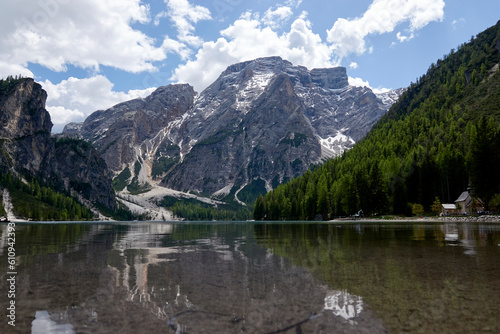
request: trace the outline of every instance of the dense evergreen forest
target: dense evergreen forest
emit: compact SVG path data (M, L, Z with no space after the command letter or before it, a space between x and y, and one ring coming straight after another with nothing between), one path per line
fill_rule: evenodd
M258 198L254 208L254 219L282 220L301 220L328 219L340 216L352 215L362 209L365 215L386 214L412 214L412 204L419 204L429 213L434 202L451 203L471 184L475 190L474 194L483 201L487 209L498 210L500 204L500 20L497 25L472 38L469 43L461 45L429 68L428 72L411 85L383 118L376 124L365 138L344 154Z
M32 179L28 182L24 182L10 173L0 173L0 188L4 188L8 189L12 201L14 214L17 216L38 221L47 220L91 220L93 217L93 213L76 199L68 195L57 192L49 187L41 186L37 180Z
M167 196L158 204L163 207L164 207L173 212L174 215L189 221L207 221L218 220L222 221L247 220L252 218L252 212L249 208L233 202L220 204L216 207L212 205L193 199L185 199L181 200L174 197Z

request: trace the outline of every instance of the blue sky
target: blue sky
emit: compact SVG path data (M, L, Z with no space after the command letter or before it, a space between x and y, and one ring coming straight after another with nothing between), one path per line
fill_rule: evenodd
M353 1L287 0L278 1L200 0L2 0L0 19L0 77L19 74L34 77L48 93L47 108L51 114L55 132L60 132L65 124L71 121L82 121L95 110L108 108L117 103L150 94L156 87L178 82L189 83L200 93L230 64L260 57L277 55L292 62L309 68L345 66L352 85L368 85L376 90L394 89L407 86L427 71L429 66L451 50L500 20L500 2L489 0L357 0Z

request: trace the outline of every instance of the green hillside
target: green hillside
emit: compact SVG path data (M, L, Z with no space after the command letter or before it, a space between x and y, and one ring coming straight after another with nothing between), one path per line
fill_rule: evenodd
M58 192L49 187L41 186L38 180L32 178L29 182L25 182L9 173L2 173L0 170L0 189L6 188L9 191L13 207L13 212L16 216L38 221L47 220L91 220L93 217L93 213L75 198L69 195ZM0 210L0 215L5 214L3 207Z
M497 25L480 34L431 65L427 73L413 83L390 110L353 149L294 180L278 187L256 201L254 212L254 219L295 220L329 219L338 216L352 215L362 209L366 215L377 214L411 214L412 204L419 203L429 212L436 197L442 203L452 203L470 183L475 189L475 193L490 209L498 208L500 200L500 69L500 20Z

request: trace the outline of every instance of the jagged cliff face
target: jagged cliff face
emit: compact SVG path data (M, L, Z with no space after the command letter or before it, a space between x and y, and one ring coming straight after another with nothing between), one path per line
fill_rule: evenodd
M114 209L116 207L114 191L111 186L112 178L112 174L107 168L105 162L97 151L92 147L90 143L82 141L66 141L57 141L55 147L55 161L57 170L60 172L66 189L72 189L93 203L98 203L110 209Z
M172 85L160 88L148 98L133 100L93 114L82 124L69 124L63 132L68 136L78 136L92 140L105 159L109 167L117 174L128 167L130 171L137 170L137 161L143 167L135 174L142 183L155 179L165 186L178 190L220 195L241 191L245 186L259 180L264 182L268 190L283 181L305 173L311 164L341 153L363 137L399 96L398 92L376 96L370 89L350 86L345 68L312 69L294 65L278 57L269 57L229 66L214 83L197 96L189 85Z
M185 121L186 127L181 129L179 147L184 160L163 178L163 185L184 191L191 190L213 194L227 194L234 186L239 189L254 180L261 179L266 181L268 188L286 178L301 174L306 171L310 163L319 161L321 157L321 147L307 118L304 114L306 107L294 91L291 78L283 73L269 78L267 85L252 88L262 92L254 92L252 97L242 95L238 89L233 92L226 92L225 96L213 95L201 96ZM264 80L260 77L247 76L247 80L242 84L255 85L251 80ZM222 80L214 85L229 85Z
M92 202L101 204L111 209L115 209L114 191L111 186L111 176L104 161L90 144L82 143L75 141L63 141L56 143L51 137L52 122L49 114L45 108L46 93L39 84L35 83L33 79L21 79L11 89L0 94L0 170L5 172L10 171L20 176L32 176L41 179L48 184L52 184L58 190L73 190Z
M45 109L46 93L40 86L31 79L26 79L6 94L2 94L0 98L0 138L2 145L2 153L0 157L0 165L5 169L14 169L20 171L27 171L35 175L39 175L46 178L54 171L51 161L54 156L54 147L50 138L52 124L49 113Z
M144 99L137 99L119 104L107 110L96 111L87 118L83 124L69 123L64 130L65 136L89 139L99 151L105 160L109 168L114 171L120 171L140 157L145 158L152 148L157 148L164 139L164 135L175 120L182 116L193 104L195 93L192 87L188 85L172 85L158 88L153 94Z

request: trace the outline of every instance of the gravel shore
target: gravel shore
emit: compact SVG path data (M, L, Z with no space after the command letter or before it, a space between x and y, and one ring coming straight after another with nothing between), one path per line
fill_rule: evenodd
M462 216L464 217L457 216L443 217L439 217L440 222L441 221L450 222L484 222L499 223L500 221L500 216L494 215L482 215L480 216Z

